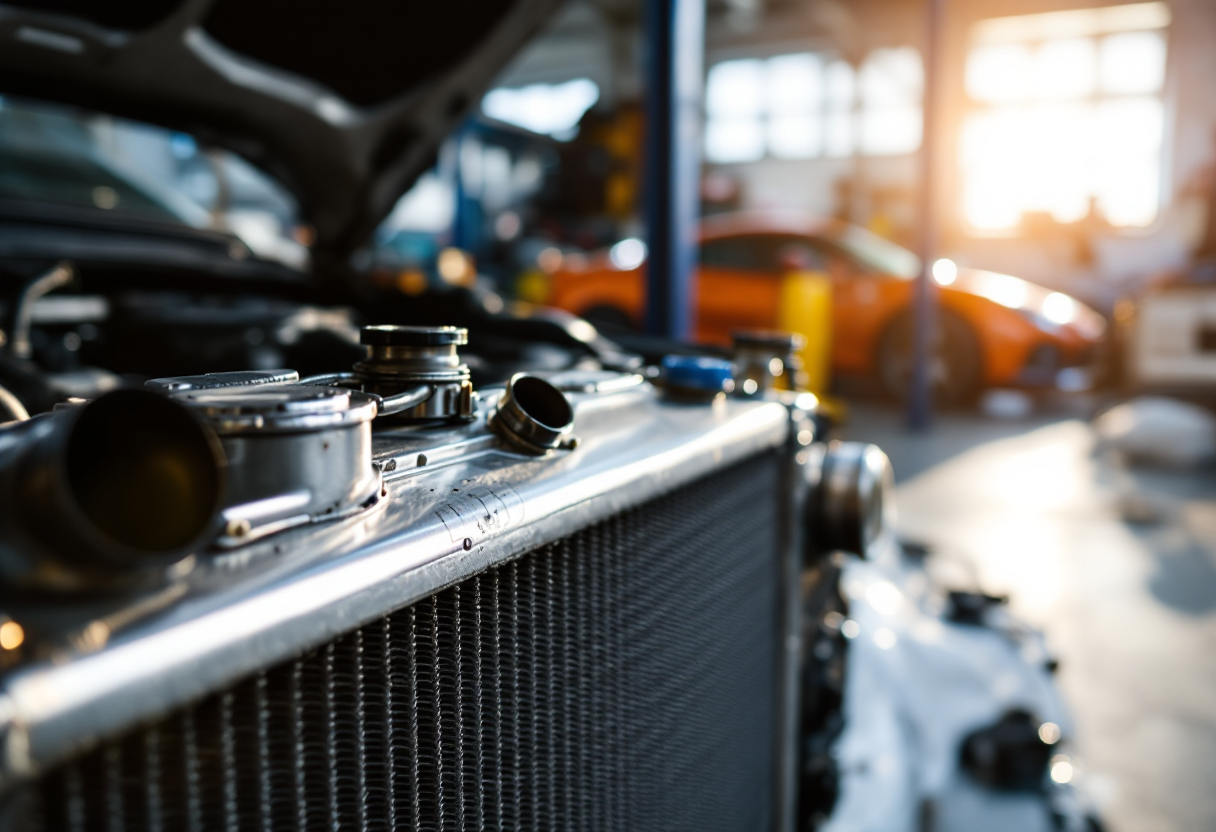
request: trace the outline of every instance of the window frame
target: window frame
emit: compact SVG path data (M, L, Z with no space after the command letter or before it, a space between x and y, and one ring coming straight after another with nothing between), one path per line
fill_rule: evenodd
M806 48L716 56L708 64L705 77L706 89L709 93L712 72L719 65L736 61L758 61L762 66L772 60L807 54L815 56L820 62L823 86L819 100L804 113L795 114L771 109L766 101L762 101L754 115L717 118L711 113L708 95L703 112L705 134L702 140L702 150L706 164L717 165L754 164L768 162L821 162L846 161L859 158L884 159L916 156L923 144L923 113L924 99L923 76L918 94L902 105L921 117L920 130L913 149L896 152L871 152L862 148L866 118L898 111L900 107L868 107L864 101L862 80L866 61L877 53L887 50L911 49L923 70L924 58L919 47L908 42L872 47L858 65L851 64L840 53ZM773 152L768 131L773 120L796 117L813 117L818 123L819 140L817 152L806 156L777 155ZM722 124L751 122L759 127L761 152L758 157L745 159L714 159L709 150L710 136L715 120ZM833 101L828 78L831 68L841 64L849 70L849 104L843 108ZM832 125L843 120L848 125L849 151L845 154L833 149Z

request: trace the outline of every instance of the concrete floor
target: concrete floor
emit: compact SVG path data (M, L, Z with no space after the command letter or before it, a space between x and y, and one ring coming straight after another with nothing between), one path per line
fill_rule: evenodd
M1216 472L1210 469L1186 472L1129 468L1111 452L1098 450L1087 417L1093 405L1081 398L1039 402L1033 414L1017 421L992 420L977 413L941 415L929 435L910 435L904 428L900 412L874 404L854 404L844 437L879 443L892 459L897 476L901 535L934 546L933 570L955 584L975 583L985 591L1010 595L1013 610L1044 630L1060 662L1059 680L1076 722L1075 749L1089 788L1112 832L1197 832L1216 829Z

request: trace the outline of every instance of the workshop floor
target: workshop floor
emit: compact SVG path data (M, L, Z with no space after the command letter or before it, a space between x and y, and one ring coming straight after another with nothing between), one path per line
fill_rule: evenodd
M1108 452L1097 450L1087 417L1092 404L1074 399L1039 402L1034 414L1011 422L973 414L943 414L927 436L907 433L901 412L871 404L853 405L845 437L880 444L892 459L897 476L901 536L934 546L935 570L993 593L1010 594L1013 610L1045 630L1060 663L1059 679L1076 723L1075 745L1088 783L1111 832L1193 832L1216 829L1216 472L1130 469Z

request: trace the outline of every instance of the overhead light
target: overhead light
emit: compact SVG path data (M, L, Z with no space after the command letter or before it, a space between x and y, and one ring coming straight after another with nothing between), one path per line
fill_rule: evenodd
M956 264L952 260L943 258L934 262L932 269L932 275L935 282L942 286L948 286L954 283L957 278L958 269Z

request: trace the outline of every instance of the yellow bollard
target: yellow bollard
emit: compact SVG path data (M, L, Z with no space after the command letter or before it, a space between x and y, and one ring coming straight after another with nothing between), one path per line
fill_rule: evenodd
M799 355L803 366L796 387L810 391L822 398L827 392L830 381L830 366L832 346L831 333L831 298L832 288L830 278L821 272L809 271L796 271L786 274L782 280L779 301L777 328L781 330L799 333L805 337L805 346Z

